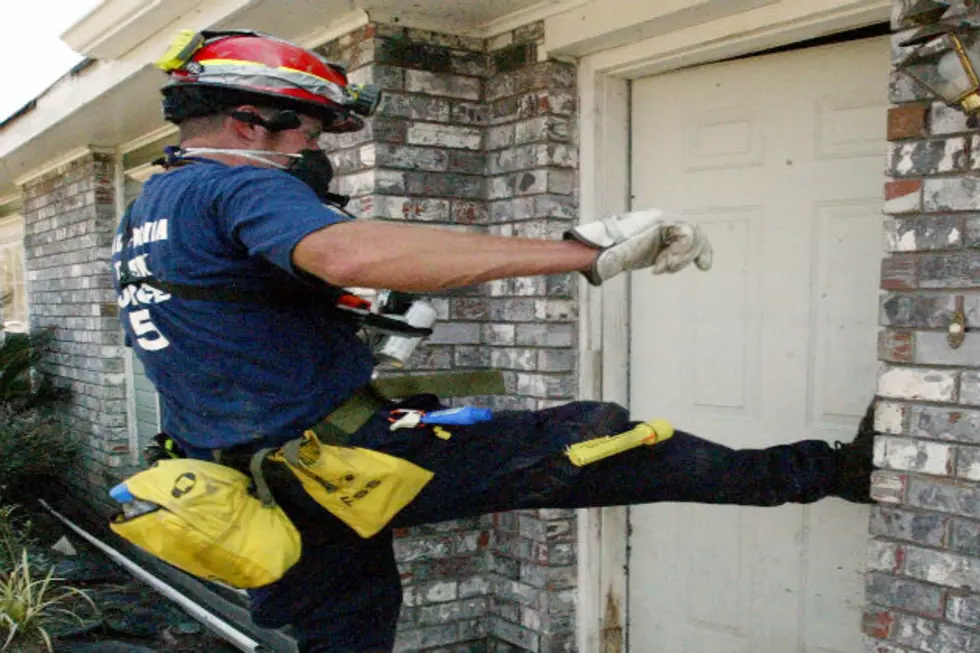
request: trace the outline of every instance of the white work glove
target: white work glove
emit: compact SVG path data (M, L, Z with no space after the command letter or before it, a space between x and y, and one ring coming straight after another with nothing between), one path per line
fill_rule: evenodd
M700 270L707 271L711 267L713 251L705 233L696 225L666 219L661 211L655 209L611 217L573 228L564 234L564 239L573 239L601 251L591 267L582 272L590 283L596 286L622 272L651 267L654 274L671 273L677 272L693 262Z

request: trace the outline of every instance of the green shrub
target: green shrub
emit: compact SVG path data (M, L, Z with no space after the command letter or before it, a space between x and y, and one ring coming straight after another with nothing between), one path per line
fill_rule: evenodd
M25 549L15 567L9 571L0 571L0 652L18 650L12 647L41 643L48 651L54 651L48 628L66 621L84 622L84 618L79 615L79 608L90 608L93 613L98 609L85 592L76 588L64 585L53 576L53 569L42 575L35 567Z
M9 505L0 507L0 573L8 573L15 567L21 556L21 552L35 543L31 536L31 521L22 517L17 506Z
M55 387L47 376L35 374L36 367L49 353L53 335L52 331L46 330L27 334L13 333L5 333L0 348L0 404L16 412L49 405L53 402L66 398L67 392L63 389Z
M78 444L54 416L46 414L39 408L14 411L8 406L0 404L0 496L24 504L26 497L47 496L46 489L59 483L79 452Z
M66 391L53 386L47 377L35 373L36 367L48 353L52 336L50 330L29 334L6 334L0 348L0 496L23 504L28 497L45 496L47 490L57 485L79 451L77 443L57 419L51 409L54 403L67 397Z

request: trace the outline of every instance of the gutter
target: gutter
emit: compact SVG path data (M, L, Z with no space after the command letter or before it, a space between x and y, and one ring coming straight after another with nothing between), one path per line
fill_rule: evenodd
M265 650L261 644L216 615L185 596L175 588L145 570L137 564L84 530L53 509L45 500L39 499L40 504L53 515L85 540L96 547L134 576L176 603L205 626L245 653L261 653Z
M69 69L31 100L8 116L0 121L0 130L2 130L10 123L36 108L39 100L49 92L52 88L60 83L67 78L76 76L80 74L86 69L95 64L97 60L93 58L84 58Z

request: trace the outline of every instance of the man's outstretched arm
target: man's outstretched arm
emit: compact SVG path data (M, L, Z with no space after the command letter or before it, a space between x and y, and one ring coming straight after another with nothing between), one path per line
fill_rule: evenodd
M433 291L475 284L495 279L579 271L595 286L622 272L647 268L658 274L677 272L693 262L702 270L710 269L712 257L711 246L703 231L695 225L667 220L659 210L648 210L607 218L571 228L562 241L489 236L370 220L341 223L317 231L302 239L292 253L295 265L335 285L380 288L409 291Z
M302 239L293 251L293 261L296 266L333 284L344 287L371 287L416 292L433 291L476 284L502 278L550 274L585 270L591 266L599 253L596 249L575 241L542 240L464 233L441 229L367 220L359 220L334 225L311 234Z

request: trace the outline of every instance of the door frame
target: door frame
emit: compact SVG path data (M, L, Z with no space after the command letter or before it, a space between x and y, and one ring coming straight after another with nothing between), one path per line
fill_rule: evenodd
M630 210L630 84L633 79L757 52L890 20L893 0L784 0L777 3L590 55L579 60L578 74L580 135L580 222ZM627 652L628 586L628 507L579 510L578 521L578 573L576 637L578 650L617 653ZM579 373L579 396L583 399L599 399L629 406L629 276L624 274L597 288L580 284Z

